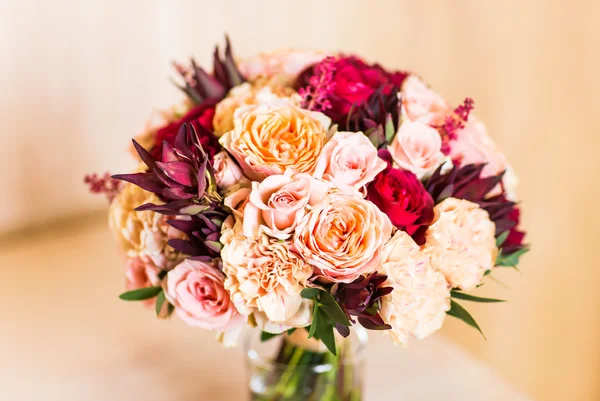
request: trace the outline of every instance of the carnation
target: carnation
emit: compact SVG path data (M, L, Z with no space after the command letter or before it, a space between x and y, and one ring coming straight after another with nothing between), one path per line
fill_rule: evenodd
M432 266L443 273L451 287L467 291L476 288L481 282L486 271L491 270L494 266L498 251L495 238L495 225L490 219L488 213L475 203L465 200L453 198L447 198L434 208L437 219L435 223L430 226L426 233L426 242L423 248L425 253L430 257Z
M391 330L386 332L396 344L406 345L411 337L422 339L434 333L441 328L450 305L450 290L443 275L433 267L430 259L405 232L398 231L385 247L382 272L388 276L384 285L392 287L392 292L383 297L380 314L384 322L391 326Z
M245 315L253 315L254 319L263 330L273 333L280 333L290 328L307 326L311 320L311 302L302 298L300 293L306 286L313 273L313 268L290 249L289 243L272 239L264 235L255 240L239 235L233 235L222 250L223 270L227 277L225 281L225 288L229 291L232 300L238 310Z

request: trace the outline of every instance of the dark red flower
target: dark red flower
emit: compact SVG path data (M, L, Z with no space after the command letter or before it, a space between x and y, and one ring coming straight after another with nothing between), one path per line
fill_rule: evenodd
M217 139L213 133L213 126L212 121L214 116L216 101L212 100L207 100L202 103L194 107L185 115L177 121L168 124L158 129L156 135L156 141L151 153L155 158L159 158L162 153L163 142L165 141L171 145L174 145L174 141L181 127L184 123L188 123L192 125L196 131L201 144L211 162L215 154L219 152L221 148Z
M353 316L357 317L360 324L364 327L371 330L384 330L392 328L385 323L379 314L380 308L380 304L379 300L384 296L392 292L393 288L383 286L388 276L372 273L366 276L362 276L350 283L345 284L343 283L338 284L334 296L336 300L349 316ZM338 330L341 328L344 332L344 328L338 326Z
M369 99L379 90L380 94L387 95L393 91L398 90L408 74L404 72L389 72L378 64L369 65L362 60L354 56L337 58L332 68L334 72L331 84L331 92L327 95L330 106L324 111L334 122L343 126L349 112L353 109L355 110L366 104ZM297 87L300 88L310 84L309 79L317 72L317 67L312 67L299 76Z
M387 214L391 221L395 226L411 235L417 244L422 245L425 241L425 232L428 226L433 222L434 216L433 207L434 203L432 198L423 185L413 173L398 169L392 168L391 157L387 150L380 150L379 156L388 162L388 168L379 174L367 188L367 199L376 204L380 210Z
M502 245L502 252L507 255L511 254L522 248L525 236L525 232L519 230L520 216L520 212L519 208L514 204L513 207L505 218L505 219L509 221L511 226L509 230L509 233Z

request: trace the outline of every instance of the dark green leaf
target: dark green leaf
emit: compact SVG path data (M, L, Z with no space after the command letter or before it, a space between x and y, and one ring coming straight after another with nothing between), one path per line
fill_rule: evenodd
M158 295L162 291L162 287L150 287L146 288L143 288L125 292L119 295L120 299L128 301L136 301L149 299L154 297Z
M156 299L155 309L156 311L156 315L159 316L162 309L163 305L165 301L165 296L164 291L161 291L158 295Z
M279 334L270 333L263 331L262 330L260 337L261 342L264 342L269 340L279 335Z
M336 351L335 340L332 322L328 319L323 310L319 308L318 314L319 318L319 323L317 327L317 334L321 340L333 355L336 355Z
M318 316L318 310L319 310L318 306L319 304L315 302L313 310L313 319L309 330L308 337L309 339L313 337L315 335L317 328L319 324Z
M331 319L335 322L345 326L351 326L347 316L340 306L335 300L331 294L327 292L322 292L321 299L320 299L322 308Z
M451 300L451 307L447 314L459 319L478 330L485 339L486 338L481 329L474 319L462 306L455 302L456 301Z
M292 328L288 330L287 329L287 334L290 335L292 335L296 330L296 328Z
M502 245L506 240L510 232L510 230L507 230L499 235L496 240L496 245L497 247L501 247Z
M452 292L451 290L451 295L453 298L465 300L469 301L487 303L491 303L506 302L506 300L503 300L491 298L485 298L472 295L453 290Z
M318 288L304 288L301 292L301 294L302 298L309 299L314 299L319 295L320 289Z

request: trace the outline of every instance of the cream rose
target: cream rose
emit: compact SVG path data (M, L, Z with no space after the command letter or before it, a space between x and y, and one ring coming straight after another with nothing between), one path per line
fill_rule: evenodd
M255 321L263 330L274 333L280 333L292 327L304 327L311 323L311 308L310 301L302 298L299 294L306 285L313 272L313 268L290 250L288 242L275 240L263 235L255 240L249 239L241 235L234 235L222 250L223 270L226 276L225 283L225 288L230 292L232 300L240 312L245 315L253 314Z
M231 327L238 317L238 313L231 300L229 294L224 286L225 277L215 264L196 260L186 259L169 272L163 283L163 287L166 299L175 307L175 314L191 326L222 331Z
M406 121L401 124L396 135L388 147L393 159L400 168L410 171L416 175L419 179L429 176L444 162L444 155L441 150L442 142L439 132L430 126L419 121Z
M349 283L362 274L366 274L376 270L380 264L383 245L391 237L392 225L388 217L383 213L372 203L358 196L345 193L331 193L325 197L323 201L313 206L311 211L303 218L296 228L294 242L295 248L305 260L315 267L315 275L323 282L342 282Z
M378 157L377 150L366 136L361 132L336 132L333 136L325 145L317 162L314 174L315 178L321 178L340 186L347 185L360 189L373 180L378 173L384 170L387 166L386 162Z
M473 202L454 198L447 198L434 208L437 218L436 222L427 229L424 251L430 258L432 265L443 274L452 287L467 291L476 288L481 282L486 271L493 268L498 251L495 239L495 225L489 218L488 213Z
M405 345L411 337L422 339L434 333L441 328L450 305L450 289L443 275L432 266L428 256L419 249L419 247L409 235L402 231L397 231L393 238L385 245L381 272L389 277L384 285L392 287L394 291L382 298L380 315L385 322L393 327L384 333L390 335L394 343Z
M243 76L252 81L263 76L271 81L288 86L292 86L298 75L308 67L319 62L329 54L321 51L287 49L269 53L262 53L252 57L242 60L238 66Z
M414 121L418 120L425 124L434 126L442 124L446 115L452 111L446 101L419 78L415 75L411 75L404 80L401 91L402 99L402 114L410 120Z
M213 163L214 174L217 186L220 190L227 192L227 190L237 185L241 180L246 180L240 168L236 163L229 155L226 151L221 151L214 156Z
M168 240L182 234L167 224L167 217L152 211L138 211L134 209L146 203L163 203L157 196L127 182L111 204L109 211L109 225L126 254L130 256L138 256L149 259L160 268L170 268L182 260L182 255L167 244Z
M288 168L297 173L313 173L315 168L317 159L324 145L329 121L323 114L302 109L292 104L281 104L273 103L239 107L235 112L234 129L225 134L220 140L221 144L233 155L240 165L246 176L255 181L261 181L268 176L276 174L283 174Z

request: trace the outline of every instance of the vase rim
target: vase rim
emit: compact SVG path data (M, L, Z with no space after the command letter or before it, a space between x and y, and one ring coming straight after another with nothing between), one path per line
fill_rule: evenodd
M252 345L252 334L256 334L256 332L248 332L244 341L245 355L248 362L253 365L274 370L282 369L286 369L289 365L271 360L261 355ZM351 337L354 333L355 340L351 354L352 356L350 360L341 359L343 364L354 364L360 361L364 358L364 351L368 343L368 335L366 329L360 326L355 326L351 333ZM296 366L297 369L304 369L312 371L316 373L323 373L332 369L335 363L339 364L341 361L333 362L334 361L325 363L301 365Z

